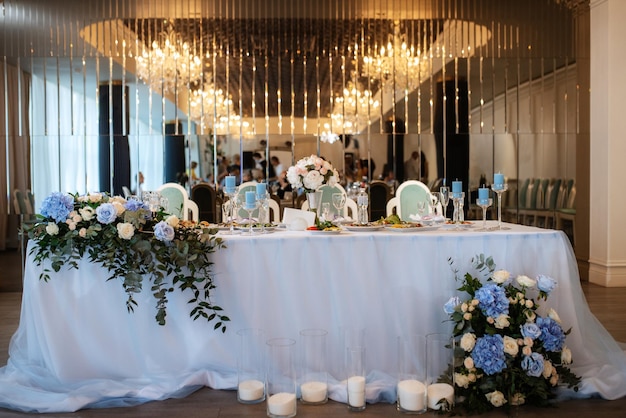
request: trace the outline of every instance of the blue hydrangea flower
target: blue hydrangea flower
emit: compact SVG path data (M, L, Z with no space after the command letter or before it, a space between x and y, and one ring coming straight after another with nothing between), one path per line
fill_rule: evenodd
M110 203L104 203L96 208L97 219L100 223L105 224L109 224L115 221L117 217L117 211L114 205Z
M41 210L41 214L46 217L54 219L57 222L62 222L67 219L67 217L74 207L74 200L72 196L59 192L54 192L43 200Z
M471 356L476 367L480 368L488 375L492 375L500 372L506 368L506 363L503 338L498 334L493 335L486 335L477 339L476 343L472 352Z
M544 357L540 354L536 352L532 352L530 356L526 356L522 359L521 366L524 371L526 371L527 375L534 377L538 377L542 375L544 367Z
M538 277L537 275L537 288L541 291L546 292L544 293L549 294L556 286L556 281L552 278L548 276L543 275L539 275Z
M173 240L175 236L174 228L164 221L161 221L155 225L154 230L155 237L159 240L165 242L169 242Z
M565 341L565 335L563 330L557 322L548 317L545 318L541 317L537 317L536 323L541 330L541 334L539 338L543 343L545 349L548 351L556 352L561 350Z
M525 324L521 326L521 333L524 338L528 337L534 340L540 337L541 333L541 329L539 327L536 323L525 323Z
M452 297L446 302L444 306L444 310L446 314L450 315L454 313L456 307L461 304L461 299L457 296L453 296L455 297Z
M131 199L126 202L124 206L127 211L136 211L142 209L147 209L147 208L143 202L137 200Z
M479 302L479 307L485 315L495 318L503 314L508 316L509 310L509 301L503 288L493 283L488 283L476 291L475 297Z

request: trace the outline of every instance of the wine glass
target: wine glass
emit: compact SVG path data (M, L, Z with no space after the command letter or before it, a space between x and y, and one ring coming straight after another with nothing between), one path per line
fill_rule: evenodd
M427 201L423 200L419 200L417 203L417 211L420 218L420 219L424 218L425 215L426 217L427 211Z
M339 218L343 218L343 209L346 203L346 196L342 193L333 193L332 196L332 202L334 207L337 211L337 215Z
M481 231L487 231L488 229L486 226L486 213L487 209L491 206L493 202L492 198L482 199L478 198L480 199L477 199L477 205L482 208L482 219L483 219Z
M441 186L440 189L439 195L442 206L443 214L445 218L447 213L447 209L450 199L450 191L449 187L445 186Z
M440 200L440 193L438 192L432 192L431 194L431 198L429 202L431 214L435 215L439 215L438 211L438 207Z
M266 231L265 229L266 217L269 221L268 213L269 215L269 201L270 197L267 191L256 194L256 199L259 204L259 221L261 225L261 233L265 235Z
M234 226L234 222L237 211L238 205L238 187L228 188L228 187L224 189L224 193L229 199L227 202L229 211L229 215L227 221L229 225L229 229L228 233L232 235L235 234Z

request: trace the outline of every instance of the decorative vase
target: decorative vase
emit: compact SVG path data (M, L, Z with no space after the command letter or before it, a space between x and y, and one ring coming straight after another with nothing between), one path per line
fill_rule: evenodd
M318 213L320 213L320 209L321 205L323 192L321 191L315 191L311 192L307 192L306 195L309 207L309 211L312 211L316 213L316 218Z

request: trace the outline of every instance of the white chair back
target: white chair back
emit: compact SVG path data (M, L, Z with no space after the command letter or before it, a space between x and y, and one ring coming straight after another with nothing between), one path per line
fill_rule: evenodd
M422 182L417 180L408 180L399 185L394 197L387 202L386 212L387 216L391 215L395 209L397 215L404 221L410 221L410 215L413 215L417 213L417 201L424 201L430 214L431 211L429 203L432 198L429 188Z

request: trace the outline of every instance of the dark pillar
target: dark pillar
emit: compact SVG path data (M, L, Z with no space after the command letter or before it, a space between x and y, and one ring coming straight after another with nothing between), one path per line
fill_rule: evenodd
M401 183L404 179L404 146L403 142L406 129L404 121L397 119L395 122L395 130L393 126L393 121L389 121L385 122L385 132L388 133L387 152L387 164L389 168L393 170L396 179Z
M185 137L181 134L182 130L181 124L171 123L166 123L165 127L164 148L164 160L165 164L164 173L164 182L174 182L183 184L186 184L185 175L186 177L185 156Z
M465 209L468 209L469 195L469 132L468 127L469 123L468 108L468 86L465 80L449 80L437 83L437 88L435 112L435 125L434 129L437 154L437 176L446 179L446 185L450 187L453 180L462 180L465 194ZM456 93L458 96L458 103L454 101ZM447 98L444 109L444 93ZM454 91L458 88L458 93Z
M102 84L99 89L99 177L100 191L110 193L114 195L123 195L122 186L131 187L129 143L127 133L123 131L125 118L127 128L129 125L128 102L123 106L124 97L128 101L128 86L125 95L121 84Z

